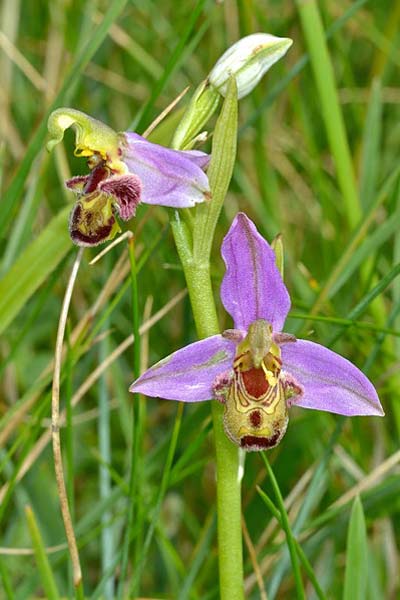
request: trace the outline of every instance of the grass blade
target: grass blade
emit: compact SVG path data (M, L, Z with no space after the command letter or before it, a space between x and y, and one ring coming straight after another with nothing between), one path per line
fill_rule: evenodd
M317 4L314 0L304 2L296 0L304 34L306 38L320 102L324 121L331 151L335 161L339 186L342 191L348 225L352 228L356 226L359 220L361 213L353 166L345 128L344 121L339 102L333 69Z
M0 282L0 334L9 325L29 299L47 277L57 266L71 248L71 243L68 233L68 215L71 207L67 207L54 217L39 236L30 244L26 248L8 272Z
M368 580L368 563L367 540L365 519L362 504L360 498L356 497L353 503L348 530L346 564L343 600L364 600L366 596Z
M290 526L288 517L281 493L277 481L267 458L263 451L261 454L263 460L274 491L281 517L282 527L285 532L293 570L293 575L295 582L297 599L305 600L306 598L300 570L294 537Z
M311 565L300 544L294 536L293 538L294 544L298 555L301 562L312 584L317 595L320 600L326 600L326 597L318 581L314 571ZM264 502L278 522L283 529L283 523L280 511L276 508L274 504L261 488L257 487L257 491Z
M32 510L28 505L25 510L29 530L31 537L35 555L38 568L41 578L41 582L45 591L47 600L58 600L60 599L53 575L46 553L45 547Z

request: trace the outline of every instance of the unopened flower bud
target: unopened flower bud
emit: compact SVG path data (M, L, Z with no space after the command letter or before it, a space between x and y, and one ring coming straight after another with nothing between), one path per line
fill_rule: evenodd
M277 37L270 34L262 33L256 33L243 38L230 47L220 58L211 71L208 79L211 85L218 89L219 93L223 96L226 95L229 76L234 75L236 79L238 91L238 99L241 99L252 91L267 70L284 55L293 43L291 39Z

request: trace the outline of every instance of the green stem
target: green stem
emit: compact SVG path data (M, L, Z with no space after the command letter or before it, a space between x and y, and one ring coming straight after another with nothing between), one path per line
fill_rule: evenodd
M107 378L104 373L99 381L99 407L98 428L99 450L101 458L101 462L99 466L99 492L100 500L104 501L108 499L111 493L111 476L110 472L111 458L111 445L110 402L109 392L107 384ZM102 573L106 572L113 561L114 553L114 541L111 510L106 510L102 513L101 520L101 557ZM105 337L100 343L99 354L99 360L101 364L110 353L110 347L109 338ZM112 600L114 596L114 575L111 575L104 587L104 600Z
M334 73L326 41L326 38L316 0L296 0L303 30L307 43L320 101L323 118L331 150L336 166L338 181L341 190L348 223L352 229L356 226L361 216L361 209L359 201L355 176L342 113L339 102Z
M66 457L66 483L67 495L72 519L75 520L74 478L74 450L73 437L74 433L73 428L73 408L71 403L73 392L73 361L72 350L70 342L70 335L71 331L69 321L66 328L66 344L67 348L66 363L66 382L65 386L66 408L66 424L65 435ZM73 579L72 566L69 562L68 566L69 576L69 586L68 593L72 598L73 592Z
M222 421L223 407L213 400L212 407L217 473L218 554L219 560L220 594L221 600L240 600L244 599L243 584L241 516L241 484L239 468L239 449L231 443L224 431ZM184 265L185 274L196 327L199 337L202 338L219 333L219 329L211 283L209 268L205 266L193 265Z

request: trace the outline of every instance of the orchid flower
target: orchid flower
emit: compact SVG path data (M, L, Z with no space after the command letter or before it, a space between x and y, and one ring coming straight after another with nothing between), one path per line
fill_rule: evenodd
M281 331L290 308L290 298L276 263L275 253L245 214L239 212L223 242L221 252L227 268L221 287L221 301L234 322L234 328L184 347L154 365L132 384L130 391L156 397L187 402L197 402L215 398L224 404L224 427L227 435L234 443L248 451L268 449L277 445L285 433L288 422L288 410L292 405L350 416L361 415L384 415L383 410L374 387L364 374L350 362L338 354L314 342L299 339Z
M208 179L204 171L210 156L200 151L177 151L152 143L135 133L117 133L106 125L77 110L66 108L59 108L49 116L48 127L51 137L47 145L49 151L62 140L66 129L72 126L76 129L75 156L87 157L90 174L74 177L66 181L66 186L76 194L77 199L70 216L70 234L74 243L81 246L94 246L113 238L121 230L115 216L116 212L122 220L128 220L135 215L136 207L140 202L178 208L190 207L211 197Z

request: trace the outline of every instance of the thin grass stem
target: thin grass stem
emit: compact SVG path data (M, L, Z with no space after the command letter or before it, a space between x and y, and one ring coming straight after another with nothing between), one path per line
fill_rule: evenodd
M83 594L82 573L80 563L79 554L72 522L65 483L61 450L60 427L60 412L59 408L60 392L60 380L63 344L66 324L71 298L83 253L83 248L80 248L75 259L64 297L58 327L54 361L53 381L52 390L52 409L51 428L54 462L57 486L61 509L73 570L73 579L76 597L83 598Z
M326 597L318 581L313 569L298 540L293 535L293 539L297 554L312 584L317 595L320 600L326 600ZM280 525L283 529L283 522L281 513L263 490L257 486L257 490L260 496Z
M54 577L46 552L42 537L33 512L30 506L25 506L25 513L31 538L37 564L42 584L48 600L59 600L60 598L54 578Z

